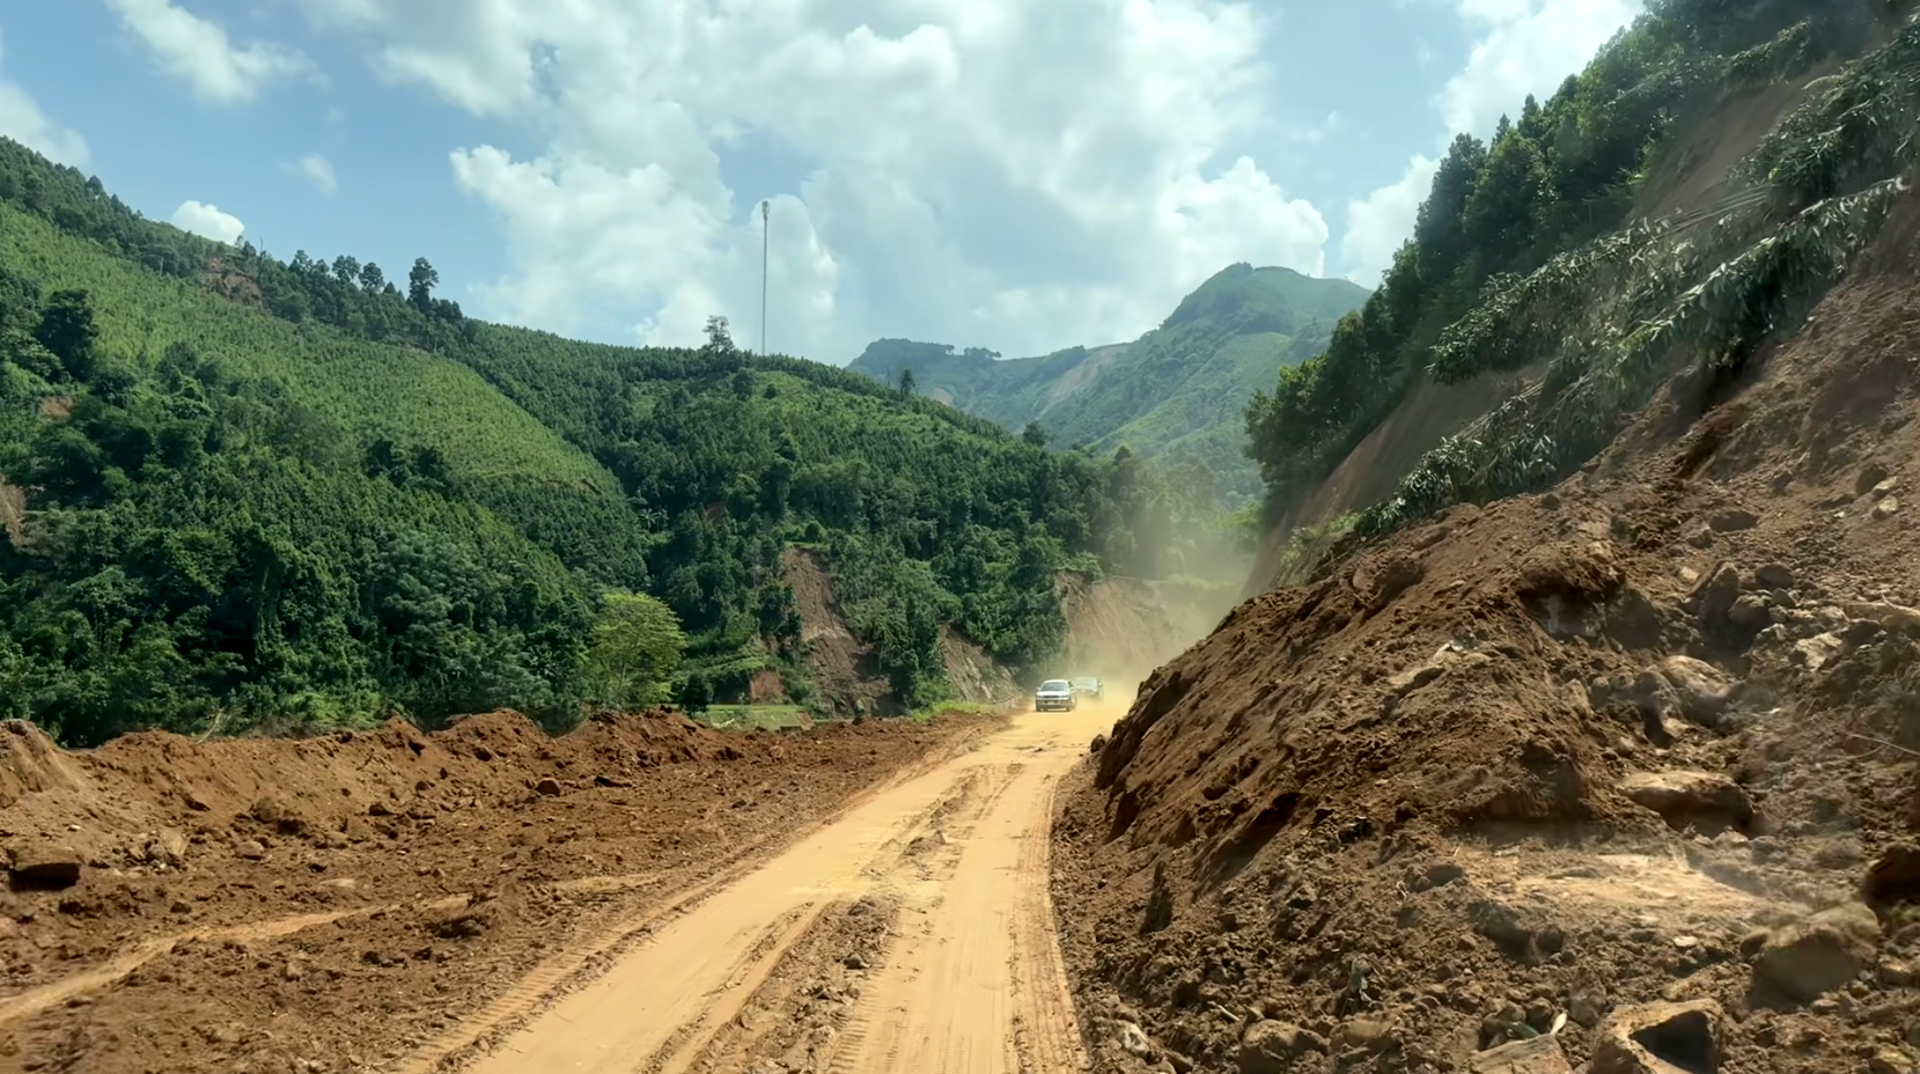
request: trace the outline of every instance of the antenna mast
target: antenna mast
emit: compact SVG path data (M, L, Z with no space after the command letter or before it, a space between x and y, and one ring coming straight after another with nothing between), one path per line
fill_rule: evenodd
M762 340L761 355L767 355L767 313L768 259L770 223L770 200L763 200L761 206L763 221L763 283L762 306Z

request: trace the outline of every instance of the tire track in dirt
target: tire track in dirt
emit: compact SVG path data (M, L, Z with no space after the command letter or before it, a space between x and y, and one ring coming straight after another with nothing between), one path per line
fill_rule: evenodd
M811 915L808 924L778 948L778 956L757 976L758 986L734 1003L723 1000L706 1012L705 1021L720 1023L698 1052L684 1063L648 1068L647 1074L704 1074L745 1070L758 1059L772 1057L768 1035L747 1032L746 1018L754 1010L796 1010L802 1005L794 992L801 980L819 980L831 973L835 940L843 940L858 907L887 906L886 918L892 922L902 888L935 887L951 875L959 863L959 846L994 807L1021 766L985 765L963 773L939 802L885 843L861 874L872 881L869 893L843 898Z
M516 1028L542 1005L597 978L609 962L640 943L665 920L697 906L700 900L740 878L774 853L814 830L831 825L866 798L950 764L979 744L983 730L961 736L889 777L875 788L842 807L785 836L741 847L718 862L714 872L692 884L668 871L587 876L550 884L552 891L603 895L680 882L685 886L664 896L662 901L598 934L588 945L572 947L540 963L509 990L466 1020L459 1031L418 1048L404 1068L410 1074L427 1071L503 1032ZM291 915L233 925L206 925L139 940L96 966L0 1000L0 1026L23 1022L94 992L113 987L154 962L191 943L262 943L284 940L313 928L406 910L453 911L475 899L473 892L456 892L428 902L388 901L341 909ZM54 763L65 763L56 753Z
M826 1069L831 1074L1014 1074L1061 1074L1082 1069L1079 1031L1057 949L1048 884L1051 811L1054 785L1076 760L1093 720L1085 716L1053 723L1039 742L1008 743L999 760L1007 775L951 857L949 872L918 901L905 900L900 925L881 967L859 999Z
M546 1008L567 994L589 987L620 959L643 947L650 937L676 919L697 910L704 900L754 872L764 861L762 856L742 855L732 866L704 881L669 897L665 904L613 924L587 945L563 951L542 962L513 988L451 1032L420 1046L401 1067L403 1074L421 1074L444 1069L459 1069L480 1060L490 1047L535 1020ZM909 836L932 817L954 810L971 792L976 781L969 775L880 848L904 856ZM871 792L875 796L952 762L959 749L925 761ZM813 824L807 831L818 831L837 822L859 803ZM602 889L614 877L577 880L576 886Z
M1038 807L1044 822L1023 832L1017 875L1023 879L1015 888L1013 983L1014 1000L1013 1040L1021 1071L1065 1071L1082 1069L1084 1054L1063 958L1055 931L1055 917L1051 894L1051 823L1058 780L1048 782Z
M1045 848L1051 787L1106 722L1083 713L1076 717L1022 717L969 753L892 783L741 876L648 930L595 980L560 997L556 988L527 987L551 1001L527 1005L511 1019L475 1019L408 1065L411 1073L465 1067L478 1074L564 1070L581 1074L670 1074L745 1069L772 1050L814 1047L792 1039L794 1026L765 1030L768 1012L799 1010L813 1000L799 990L835 971L836 951L860 903L908 906L909 932L893 932L878 970L854 985L862 994L850 1013L836 1001L830 1061L870 1071L872 1048L927 1035L928 1027L873 1004L897 1002L903 990L886 983L901 973L940 991L939 974L986 993L964 1005L968 1018L947 1020L937 1034L945 1054L939 1065L910 1067L933 1074L955 1071L1012 1071L1014 1011L1026 1022L1050 1019L1050 1039L1078 1040L1070 1004L1015 1003L1013 919L1020 920L1018 951L1053 944L1051 917L1046 907ZM966 953L957 965L935 959L931 977L919 963L958 934ZM1057 952L1042 953L1037 978L1052 975L1061 997ZM1033 1049L1035 1057L1061 1054L1050 1045ZM1021 995L1045 990L1021 984Z

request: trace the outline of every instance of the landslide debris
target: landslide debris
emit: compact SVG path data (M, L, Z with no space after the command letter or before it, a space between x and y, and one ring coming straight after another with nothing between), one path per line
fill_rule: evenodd
M468 717L429 735L404 722L317 738L196 741L158 732L126 736L93 751L62 752L30 723L0 723L0 1051L0 1070L341 1072L386 1069L518 987L538 964L799 833L865 788L996 721L959 715L924 726L900 721L829 724L794 733L716 731L668 709L635 715L602 715L558 739L511 711Z
M1605 457L1547 493L1457 508L1324 567L1312 581L1246 601L1208 639L1157 672L1061 797L1054 885L1066 956L1098 1070L1157 1070L1124 1047L1132 1026L1179 1071L1728 1073L1916 1070L1920 1048L1920 533L1908 512L1883 506L1920 480L1920 268L1913 255L1920 197L1903 195L1863 267L1727 391L1703 449L1683 392L1664 393Z

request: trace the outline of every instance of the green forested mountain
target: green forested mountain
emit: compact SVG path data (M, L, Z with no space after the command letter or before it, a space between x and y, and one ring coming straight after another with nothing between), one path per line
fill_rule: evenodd
M1413 235L1365 306L1341 322L1325 352L1281 374L1246 410L1251 457L1260 465L1274 517L1326 475L1425 378L1453 384L1483 372L1547 363L1541 388L1431 452L1391 497L1359 518L1361 533L1382 532L1453 502L1490 499L1551 484L1592 458L1670 372L1692 362L1706 403L1768 335L1795 322L1839 276L1885 206L1894 180L1920 156L1920 37L1909 0L1650 0L1644 13L1544 103L1531 99L1486 142L1462 134L1441 163ZM1806 83L1824 62L1838 67L1736 166L1714 204L1663 206L1649 195L1649 178L1686 164L1687 142L1715 117L1766 132L1772 123L1743 113L1756 91L1783 82Z
M1077 347L1042 357L1003 360L994 352L894 339L873 342L849 368L893 385L909 370L916 391L1019 431L1035 422L1054 445L1087 448L1104 454L1124 445L1170 473L1181 473L1181 485L1211 487L1224 504L1232 507L1258 494L1258 476L1244 454L1241 412L1256 389L1270 387L1277 372L1324 350L1337 320L1366 301L1366 290L1346 280L1311 278L1288 269L1237 264L1224 269L1183 300L1162 325L1134 342L1093 348Z
M791 594L778 573L781 549L800 543L827 553L852 628L872 644L903 703L927 703L944 692L938 628L950 623L1015 667L1049 656L1064 630L1054 572L1065 565L1152 575L1179 563L1177 508L1139 462L1048 453L988 422L820 363L740 353L717 321L700 350L604 347L476 321L432 292L438 277L424 258L397 284L375 265L222 246L142 218L87 177L0 139L0 715L33 717L75 744L97 742L124 729L328 725L399 711L422 721L508 704L568 724L586 703L641 704L673 691L690 705L740 689L757 670L779 668L797 700L808 694Z

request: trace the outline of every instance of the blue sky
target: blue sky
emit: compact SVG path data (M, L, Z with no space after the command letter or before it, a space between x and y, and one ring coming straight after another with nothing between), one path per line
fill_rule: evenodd
M1637 0L1044 0L59 0L0 13L0 132L84 168L141 211L223 239L238 229L279 256L352 254L398 273L423 254L470 313L613 342L691 342L710 312L729 315L744 345L760 339L760 199L772 198L771 347L842 364L878 335L902 335L1025 354L1137 336L1206 276L1237 259L1372 282L1408 229L1438 154L1455 129L1485 133L1529 91L1546 94L1637 12Z

